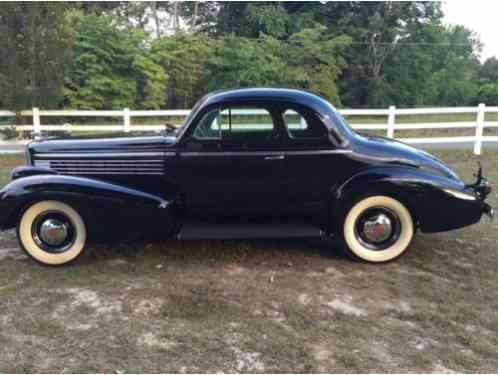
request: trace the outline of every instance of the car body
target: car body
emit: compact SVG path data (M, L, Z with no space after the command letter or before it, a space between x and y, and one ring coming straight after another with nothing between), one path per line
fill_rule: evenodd
M484 200L492 189L479 170L478 182L466 184L440 160L411 146L389 139L363 136L354 132L331 104L321 97L302 90L267 88L250 88L216 92L205 96L193 108L182 127L174 132L151 136L74 139L44 139L30 143L27 148L28 165L16 168L12 174L12 181L0 191L0 225L2 229L17 227L22 247L38 261L48 264L63 264L72 260L72 256L64 256L75 243L92 239L123 238L135 235L188 238L225 238L299 236L337 236L348 254L365 261L380 262L394 259L406 250L416 230L435 232L458 228L478 222L483 213L492 216L493 210ZM257 120L250 121L242 114L250 111ZM76 238L79 232L84 231L84 238Z

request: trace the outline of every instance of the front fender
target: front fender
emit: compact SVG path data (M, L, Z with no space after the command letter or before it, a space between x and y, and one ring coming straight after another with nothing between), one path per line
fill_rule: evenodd
M37 201L46 200L58 200L69 204L79 211L83 217L88 228L89 233L97 237L111 238L118 234L122 237L128 233L147 230L155 231L172 227L172 207L173 199L169 200L152 194L95 179L63 175L47 174L30 176L19 178L11 182L0 191L0 228L5 229L14 227L21 212L28 206Z
M419 228L424 232L435 232L458 228L477 222L480 218L483 211L482 202L477 199L473 201L459 199L449 194L447 190L460 191L465 191L465 185L463 181L435 175L413 167L394 167L390 166L365 169L337 186L333 188L331 213L333 229L337 229L337 225L341 225L340 219L345 215L344 210L361 197L368 194L378 194L390 196L399 200L407 206Z

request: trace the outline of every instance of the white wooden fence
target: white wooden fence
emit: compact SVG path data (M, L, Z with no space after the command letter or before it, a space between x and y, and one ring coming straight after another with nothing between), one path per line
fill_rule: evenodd
M395 134L395 130L440 129L474 129L474 135L468 136L424 137L396 138L404 142L415 144L439 144L462 143L474 143L474 154L480 154L483 142L498 142L498 136L487 136L483 135L485 128L498 128L498 121L487 121L484 116L488 113L498 113L498 107L486 107L484 103L474 107L422 108L400 109L391 106L387 109L344 109L338 111L344 116L366 116L371 117L378 116L387 117L387 123L352 123L353 129L362 130L385 130L387 138L395 138ZM132 125L132 117L148 118L173 118L177 119L188 115L191 110L131 110L127 108L120 110L105 110L101 111L93 110L40 110L34 107L32 110L22 111L20 115L32 118L32 124L15 126L18 131L31 131L35 134L39 134L43 131L67 131L71 132L120 131L128 132L133 131L151 131L164 129L165 125L149 124ZM472 121L438 122L410 123L396 123L396 115L447 115L474 114L476 119ZM85 125L42 123L42 119L54 118L52 117L73 117L118 118L122 120L122 124L110 125L89 124ZM0 111L0 117L14 117L15 113L8 111ZM260 115L258 111L244 111L243 115ZM1 125L5 127L11 125Z

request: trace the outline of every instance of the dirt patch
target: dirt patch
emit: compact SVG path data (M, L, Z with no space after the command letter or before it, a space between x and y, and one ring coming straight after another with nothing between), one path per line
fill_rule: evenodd
M165 338L160 338L155 334L151 332L147 332L140 336L137 341L137 346L146 346L154 348L163 350L167 350L172 348L178 344L173 341L169 340Z
M156 298L140 300L135 306L133 310L135 314L144 315L148 316L149 315L154 315L159 314L164 303L164 299L157 297Z
M440 363L436 363L433 368L433 372L438 373L449 374L453 374L458 372L456 371L452 370L446 367Z
M25 260L29 258L20 248L2 248L4 249L0 249L0 261L2 261L6 259L21 260Z
M258 352L249 352L243 350L237 346L237 340L233 339L228 339L227 343L235 356L235 369L239 372L265 372L265 366L261 359L262 354Z
M352 301L354 299L350 296L340 296L331 301L326 303L326 305L339 312L348 315L352 315L356 317L361 317L367 315L367 311L364 310L354 305Z
M67 329L72 330L86 331L94 328L103 322L115 319L120 316L122 309L122 302L118 299L101 296L97 291L85 288L67 288L54 291L66 296L63 303L56 305L52 313L52 318L56 321L62 323Z

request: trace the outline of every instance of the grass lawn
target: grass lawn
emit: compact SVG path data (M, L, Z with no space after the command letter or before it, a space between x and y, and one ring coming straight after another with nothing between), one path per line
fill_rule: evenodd
M308 372L446 372L450 371L481 372L498 372L498 224L483 219L479 224L456 231L437 234L418 234L407 254L397 261L382 266L356 263L342 257L333 244L320 241L172 241L93 245L85 258L70 267L50 268L40 266L25 258L18 248L12 231L0 233L0 372ZM468 151L435 152L467 180L471 180L478 159ZM489 151L481 157L485 174L498 187L498 153ZM22 162L21 156L0 156L0 184L5 183L11 167ZM494 191L489 202L498 207L498 194Z

